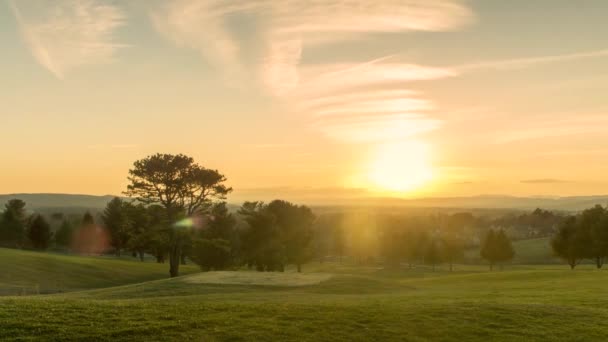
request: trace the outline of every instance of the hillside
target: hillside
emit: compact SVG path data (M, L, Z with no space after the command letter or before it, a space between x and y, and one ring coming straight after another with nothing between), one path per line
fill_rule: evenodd
M119 260L108 257L84 257L0 248L0 260L2 260L2 270L0 274L0 295L12 295L63 292L106 287L135 283L168 277L168 265L149 262L142 263L137 261ZM182 266L182 273L186 274L199 271L196 266Z

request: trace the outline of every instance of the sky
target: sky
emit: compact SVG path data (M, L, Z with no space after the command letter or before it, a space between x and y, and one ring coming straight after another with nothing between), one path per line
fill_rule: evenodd
M519 196L563 196L608 194L608 99L605 92L608 87L608 0L481 0L469 1L447 0L297 0L141 0L119 1L85 0L0 0L0 193L44 193L120 194L126 188L128 171L134 161L154 153L185 153L206 167L220 170L234 189L233 200L282 198L305 201L361 197L443 197L497 194Z

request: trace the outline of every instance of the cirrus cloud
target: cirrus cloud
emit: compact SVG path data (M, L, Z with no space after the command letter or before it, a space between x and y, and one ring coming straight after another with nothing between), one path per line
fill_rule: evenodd
M115 42L114 34L116 29L124 24L125 15L118 7L95 0L59 0L51 2L37 0L18 3L10 0L9 4L16 18L25 41L36 61L60 79L64 77L66 72L81 66L110 62L118 49L125 46Z
M428 114L435 108L433 103L412 89L410 82L455 76L454 71L396 61L390 56L371 61L366 61L310 65L301 62L306 47L332 44L345 40L364 42L372 34L454 30L471 22L474 14L459 0L393 0L375 1L353 0L330 1L324 0L289 0L283 1L261 0L248 1L238 0L171 0L151 14L155 26L162 36L179 46L199 51L204 58L222 71L225 79L232 84L240 84L251 80L265 92L275 96L288 106L309 116L311 125L331 138L348 141L370 141L399 139L436 129L442 123ZM254 32L248 32L247 39L255 39L255 44L246 44L245 40L234 26L234 22L248 20L256 24Z

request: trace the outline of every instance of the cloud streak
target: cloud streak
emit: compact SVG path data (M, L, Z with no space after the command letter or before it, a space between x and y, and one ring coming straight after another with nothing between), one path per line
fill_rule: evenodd
M556 55L551 55L536 57L529 57L510 59L477 62L453 67L451 69L459 73L464 73L473 71L486 69L507 70L530 67L532 66L544 64L572 61L582 59L604 57L608 56L608 49L601 49L599 50L587 51L575 53Z
M124 24L125 17L122 11L117 7L94 0L59 0L51 2L37 1L19 2L19 7L15 1L10 0L9 4L12 9L26 43L36 61L60 79L64 77L67 72L75 68L83 66L110 62L117 50L125 46L115 42L114 31Z
M496 143L503 144L538 139L554 138L558 137L582 134L603 133L608 122L608 116L605 114L580 114L572 118L558 119L551 117L546 117L521 123L519 127L511 127L493 134L497 136Z
M546 178L548 179L538 179L522 180L521 183L528 184L555 184L564 183L568 183L570 182L566 180L554 179Z

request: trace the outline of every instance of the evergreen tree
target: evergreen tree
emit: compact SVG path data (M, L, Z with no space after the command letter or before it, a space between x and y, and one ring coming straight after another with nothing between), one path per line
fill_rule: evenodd
M24 201L17 199L12 199L5 205L5 209L0 220L0 245L7 247L17 248L22 246L25 233L25 223L26 219L25 208L26 204Z
M105 227L109 234L111 247L113 247L117 255L120 256L123 249L127 246L129 237L130 237L129 231L131 227L131 224L128 213L129 209L127 204L117 197L114 197L107 205L101 217Z
M30 221L27 228L27 236L30 243L33 248L39 250L46 250L49 246L52 236L50 224L46 221L42 215L35 215Z

